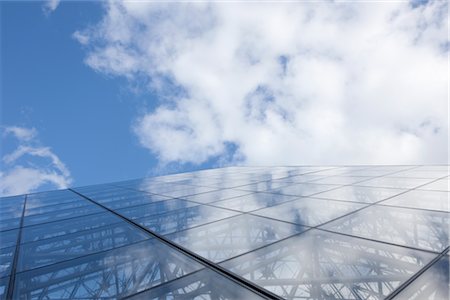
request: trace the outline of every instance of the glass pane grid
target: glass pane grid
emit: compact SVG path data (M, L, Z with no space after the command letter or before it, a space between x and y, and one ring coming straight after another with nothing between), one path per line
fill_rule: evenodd
M41 298L56 299L129 298L136 299L184 298L259 298L265 293L289 299L383 299L395 292L397 299L432 298L448 297L448 257L450 216L449 207L449 166L362 166L288 167L232 167L75 188L76 193L66 190L46 192L0 199L0 298L28 299ZM216 268L220 264L225 270ZM229 280L234 276L240 280Z

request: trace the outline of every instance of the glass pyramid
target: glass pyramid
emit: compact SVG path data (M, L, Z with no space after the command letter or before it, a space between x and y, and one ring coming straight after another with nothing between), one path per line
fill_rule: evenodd
M449 299L449 166L438 166L368 166L234 167L222 168L150 178L0 198L0 299L7 299L326 299Z

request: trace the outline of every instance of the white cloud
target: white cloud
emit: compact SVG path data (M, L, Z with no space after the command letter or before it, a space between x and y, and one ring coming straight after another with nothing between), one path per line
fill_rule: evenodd
M45 14L48 15L52 13L52 12L56 10L60 3L60 0L46 0L45 2L44 0L43 6L42 8Z
M20 141L29 141L36 137L37 132L35 128L26 128L14 126L3 127L3 134L6 135L12 134L14 137Z
M107 5L103 20L94 26L73 35L89 48L85 62L97 71L125 77L134 82L147 82L149 89L161 97L156 109L144 112L136 120L133 127L142 145L156 154L163 163L178 162L200 163L214 157L226 157L233 162L260 164L448 163L448 113L447 92L448 76L447 1L433 1L414 7L406 2L371 2L269 3L163 4L144 2L112 2ZM236 150L230 157L229 148Z
M3 196L28 193L36 190L44 185L49 185L58 188L64 188L71 184L72 180L70 172L65 165L59 158L49 147L40 146L37 140L37 130L33 128L32 129L14 126L3 127L3 137L5 138L9 135L13 136L18 140L18 145L16 149L10 153L2 156L2 172L0 172L0 195Z

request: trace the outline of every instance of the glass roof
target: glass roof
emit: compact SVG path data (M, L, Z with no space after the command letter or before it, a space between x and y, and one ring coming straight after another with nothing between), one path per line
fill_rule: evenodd
M450 217L449 166L340 166L230 167L16 196L0 198L0 299L263 299L449 299L449 254Z

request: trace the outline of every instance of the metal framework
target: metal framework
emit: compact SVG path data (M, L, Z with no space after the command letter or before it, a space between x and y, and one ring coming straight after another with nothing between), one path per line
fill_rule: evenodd
M0 198L0 299L231 299L449 299L449 166L348 166L336 167L304 166L300 167L231 167L47 192Z

